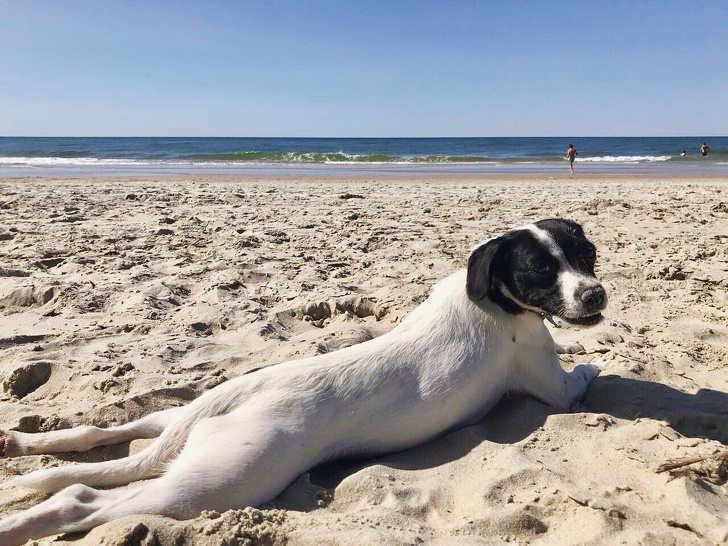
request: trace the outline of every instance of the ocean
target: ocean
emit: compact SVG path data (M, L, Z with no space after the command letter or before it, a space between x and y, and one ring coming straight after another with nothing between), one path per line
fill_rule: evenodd
M547 174L568 172L568 166L564 158L568 144L572 142L579 153L575 163L575 171L584 173L707 174L728 174L728 137L572 137L464 138L241 138L155 137L142 138L122 137L0 137L0 176L64 176L223 174L256 175L351 175L374 174L386 175L437 174ZM706 157L700 155L699 148L704 140L712 148Z

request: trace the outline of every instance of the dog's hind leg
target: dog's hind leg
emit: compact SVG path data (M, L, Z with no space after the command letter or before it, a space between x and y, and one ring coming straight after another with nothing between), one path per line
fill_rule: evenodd
M213 466L219 473L200 481L196 471L205 468L191 469L179 479L180 475L170 479L157 478L126 489L100 490L79 484L71 485L39 504L28 509L15 513L0 521L0 546L17 546L30 540L57 534L84 531L125 516L144 514L162 515L178 519L192 518L207 508L223 511L232 508L242 508L254 504L253 502L232 503L235 499L245 497L246 484L231 481L227 475L228 467ZM258 468L258 479L265 480L267 475L265 468Z
M123 430L110 433L110 439L120 441L143 437L162 436L143 450L133 455L120 459L94 463L81 463L41 469L26 475L14 477L3 485L24 487L46 492L53 492L74 484L81 484L97 486L108 486L128 484L133 481L155 477L160 475L168 462L181 451L190 428L194 425L194 419L190 420L190 415L182 411L190 406L186 406L148 416L141 420L117 428ZM70 442L74 437L64 437L62 433L72 432L68 431L56 431L56 439L60 435L60 442L54 444ZM114 429L96 429L101 432Z
M320 440L310 430L305 442L295 421L281 417L276 418L262 410L253 411L241 408L228 414L204 419L195 425L182 452L161 477L126 489L101 491L79 484L68 487L39 505L12 515L0 522L0 546L15 546L31 539L54 534L87 530L118 518L135 514L157 514L180 519L194 517L204 510L224 510L258 505L274 498L299 475L311 466L320 448Z
M319 456L325 448L327 430L309 423L300 424L301 415L291 415L290 410L283 411L264 404L254 407L240 407L230 413L202 420L193 428L182 451L155 483L155 495L163 499L176 499L171 505L177 510L182 510L185 517L210 509L219 511L258 505L273 499L301 474L320 461Z
M129 493L125 490L99 491L80 484L76 484L67 488L41 503L28 509L13 514L0 521L0 546L13 546L23 544L29 540L50 535L83 530L91 528L83 526L82 522L90 515L102 509L123 494Z
M52 453L86 451L98 446L117 444L137 439L158 437L170 422L174 420L184 410L185 406L181 406L150 414L136 421L119 426L104 428L85 425L67 429L33 434L14 431L0 431L0 456L11 457Z

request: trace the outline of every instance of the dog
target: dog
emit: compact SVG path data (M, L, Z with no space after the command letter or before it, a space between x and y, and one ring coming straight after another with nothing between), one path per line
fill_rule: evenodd
M36 434L7 431L0 433L0 451L7 457L55 452L81 451L140 438L158 438L141 452L119 460L42 469L10 480L8 484L57 494L39 504L0 520L0 545L7 546L48 535L86 530L114 519L133 514L159 514L178 519L192 518L204 510L221 511L258 505L274 499L299 475L321 463L343 457L371 457L410 448L481 420L508 390L524 391L554 407L567 410L584 395L590 381L599 374L603 364L579 364L569 373L562 369L558 354L583 351L579 343L555 344L543 320L555 316L573 324L586 326L598 323L607 304L607 293L594 274L596 250L577 223L561 219L548 219L514 229L480 245L471 252L467 266L436 284L430 296L394 329L380 337L341 350L264 368L228 381L203 394L188 405L154 413L132 423L104 429L88 426ZM146 481L126 489L93 489L127 484L141 479Z

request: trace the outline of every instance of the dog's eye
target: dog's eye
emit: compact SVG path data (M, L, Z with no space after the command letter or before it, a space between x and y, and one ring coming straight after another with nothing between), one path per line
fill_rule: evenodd
M594 248L588 247L583 249L582 253L582 257L587 260L594 260L596 256L596 253Z
M535 273L542 275L548 274L552 271L553 267L550 263L543 261L539 261L532 264L531 270Z

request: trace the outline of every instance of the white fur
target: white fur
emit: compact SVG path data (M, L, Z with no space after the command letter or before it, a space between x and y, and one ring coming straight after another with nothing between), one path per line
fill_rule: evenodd
M9 546L51 534L84 530L129 514L151 513L186 519L204 510L223 510L260 504L273 499L299 475L319 463L345 455L372 456L416 446L450 431L479 421L509 389L523 390L564 411L583 395L589 383L601 370L594 364L578 365L571 373L562 370L557 353L579 351L578 344L556 345L540 317L533 313L510 315L487 299L476 305L466 295L466 270L460 270L436 285L430 297L389 334L339 351L269 367L222 384L186 406L153 414L133 423L107 429L87 427L36 434L7 431L0 435L7 456L86 449L141 437L160 437L142 452L120 460L64 466L40 470L10 481L15 485L49 492L63 490L33 508L12 515L0 522L0 545ZM150 480L126 489L100 490L88 487L120 485L141 479Z

